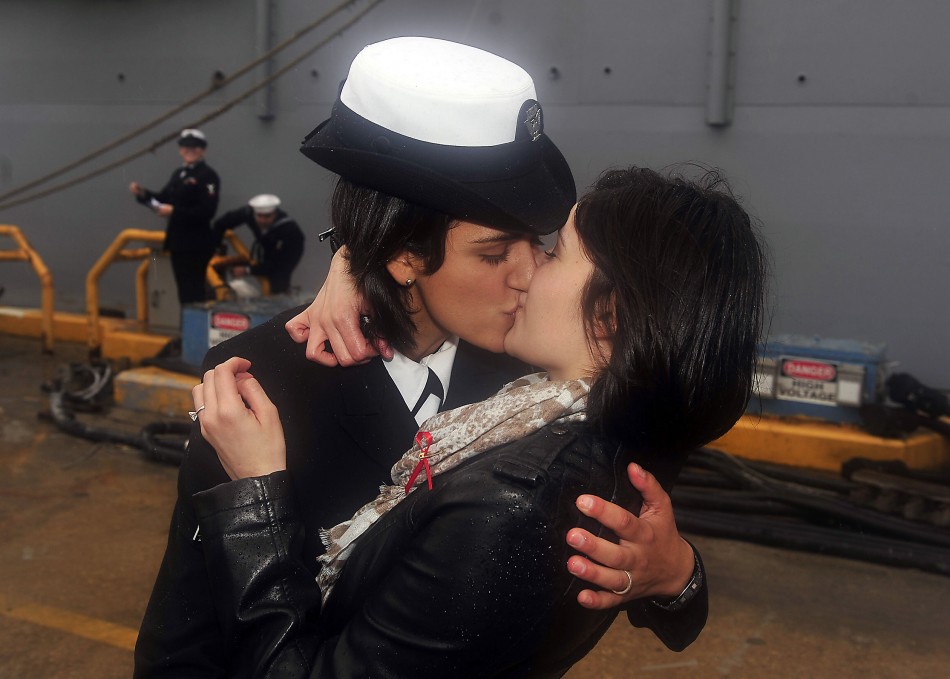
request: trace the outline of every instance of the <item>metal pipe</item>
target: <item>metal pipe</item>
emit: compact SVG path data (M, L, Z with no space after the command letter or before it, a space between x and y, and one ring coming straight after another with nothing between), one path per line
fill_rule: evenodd
M270 52L274 46L274 33L275 5L272 0L257 0L255 9L256 17L256 54L258 58ZM273 102L274 96L274 84L269 84L257 92L255 96L255 103L257 115L261 120L272 120L274 116ZM273 58L268 58L257 68L259 79L263 81L272 76L274 69Z
M164 232L138 229L127 229L120 232L112 243L100 257L90 270L86 278L86 300L88 324L88 348L91 356L97 356L101 353L102 335L102 330L99 323L99 279L114 261L125 261L150 256L151 248L141 248L134 250L124 250L124 245L129 242L137 240L152 243L161 244L165 237Z
M206 273L206 278L207 282L214 292L214 297L216 301L222 301L228 299L229 295L229 287L222 278L215 267L222 263L220 259L230 259L228 258L220 258L214 257L209 263Z
M708 56L708 75L706 105L706 123L711 126L727 126L731 124L734 104L734 88L733 79L735 51L733 47L734 29L736 17L734 0L712 0L710 27L710 46Z
M0 261L27 261L31 266L39 279L41 287L41 339L43 351L47 353L52 353L54 340L54 292L52 275L39 254L34 250L18 227L11 225L0 225L0 235L6 235L12 238L20 249L11 251L0 251Z
M138 241L159 245L163 243L165 236L163 232L138 229L127 229L120 232L115 239L89 271L86 278L86 301L88 324L88 348L91 356L97 356L101 353L102 337L102 329L99 322L99 280L113 262L145 260L136 270L136 295L137 321L147 322L148 312L147 272L153 251L153 247L125 248L127 243ZM250 260L250 252L246 246L231 230L225 232L225 237L236 251L243 257ZM213 267L214 257L206 270L206 278L215 290L218 298L224 283ZM50 309L50 327L52 322L52 309Z
M218 273L218 267L225 267L240 264L252 265L256 263L251 256L251 252L239 237L231 230L227 230L222 237L227 240L235 252L234 256L214 256L209 263L206 276L209 284L215 292L215 297L218 301L228 299L231 290ZM266 296L270 293L269 282L265 277L256 277L261 285L262 294Z
M240 238L231 230L227 230L224 234L224 239L226 239L234 250L237 255L251 262L252 260L250 251Z
M151 252L149 257L145 258L137 268L136 273L136 298L137 320L143 324L146 328L148 321L148 284L147 277L151 262Z

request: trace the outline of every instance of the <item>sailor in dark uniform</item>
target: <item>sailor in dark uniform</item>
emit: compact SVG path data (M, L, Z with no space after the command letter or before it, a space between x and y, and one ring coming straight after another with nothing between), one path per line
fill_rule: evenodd
M158 215L167 219L165 238L163 248L170 253L180 303L204 301L206 297L205 281L207 267L216 245L211 228L211 221L217 209L221 182L216 172L204 162L204 158L207 142L204 134L198 129L184 129L178 140L179 152L184 164L174 172L166 185L158 192L151 191L132 181L129 188L139 203L149 206Z
M231 275L239 279L247 275L267 277L271 294L285 293L290 287L292 273L302 257L305 238L304 233L293 218L280 208L281 201L275 194L263 194L252 197L247 205L225 213L214 222L215 239L219 241L225 232L246 224L255 235L251 253L253 263L249 266L231 267Z

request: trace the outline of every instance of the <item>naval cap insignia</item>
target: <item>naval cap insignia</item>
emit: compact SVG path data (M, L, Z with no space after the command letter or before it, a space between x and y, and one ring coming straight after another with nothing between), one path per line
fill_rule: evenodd
M541 109L539 104L535 103L525 110L525 117L524 124L528 132L531 136L531 141L536 141L541 135L543 131L543 127Z

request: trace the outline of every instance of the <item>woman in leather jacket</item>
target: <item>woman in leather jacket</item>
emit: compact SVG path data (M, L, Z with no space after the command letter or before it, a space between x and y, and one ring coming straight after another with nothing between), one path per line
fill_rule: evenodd
M764 253L749 218L714 172L695 181L634 168L606 173L578 204L521 300L505 351L547 372L512 382L489 400L436 415L422 424L414 447L393 467L393 482L350 520L328 531L319 588L299 561L300 523L282 459L282 434L277 413L242 359L234 358L208 374L194 392L196 405L205 405L200 426L234 481L195 495L218 614L229 640L238 677L560 677L593 647L617 613L579 607L576 597L582 585L561 567L572 552L562 537L571 526L582 525L597 536L606 532L582 514L584 494L596 494L629 506L638 492L646 506L664 496L655 481L669 489L687 452L727 432L742 413L751 390L754 354L762 324L765 280ZM627 614L636 625L650 627L672 649L687 645L706 619L705 588L693 580L685 591L633 602ZM692 630L682 624L683 613L700 621ZM679 538L668 549L691 549Z

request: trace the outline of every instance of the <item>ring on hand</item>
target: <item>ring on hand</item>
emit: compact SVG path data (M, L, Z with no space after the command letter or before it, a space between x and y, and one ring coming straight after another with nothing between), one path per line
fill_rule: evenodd
M627 594L631 590L633 582L631 574L629 570L623 569L622 573L625 573L627 580L627 584L625 588L621 590L610 590L615 594L621 596Z
M188 413L192 421L196 421L200 412L205 409L206 405L199 406L196 411L189 411Z

